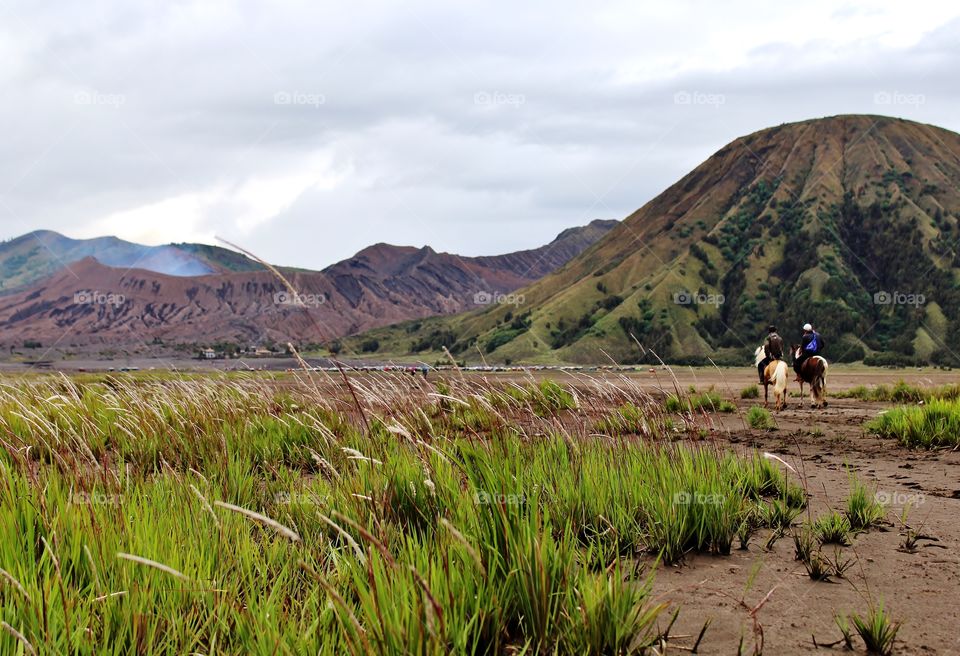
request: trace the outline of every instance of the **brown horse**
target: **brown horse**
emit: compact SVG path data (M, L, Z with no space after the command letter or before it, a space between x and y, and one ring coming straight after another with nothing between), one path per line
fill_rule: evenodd
M829 365L826 359L818 355L807 358L801 366L799 374L800 386L800 408L803 404L803 383L809 383L811 392L811 403L816 408L823 408L827 406L826 397L826 376ZM801 354L800 345L794 344L792 350L795 361Z

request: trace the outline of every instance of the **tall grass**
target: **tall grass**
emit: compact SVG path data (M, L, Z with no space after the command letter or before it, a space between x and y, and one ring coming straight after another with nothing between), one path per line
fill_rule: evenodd
M662 608L650 597L650 578L636 579L634 560L676 562L690 552L728 553L738 529L761 503L803 504L803 495L770 461L709 446L661 441L666 412L634 388L582 382L576 389L555 383L501 387L455 379L436 389L395 375L358 379L349 393L330 380L245 378L38 378L0 387L0 622L0 653L306 653L502 653L507 650L596 654L641 652L656 640L655 621ZM591 435L582 428L600 409L633 406L623 419L650 426L643 440L612 424L610 434Z
M946 399L953 400L960 399L960 385L953 384L931 387L924 387L911 385L901 380L892 385L881 384L873 387L858 385L843 391L835 392L831 394L838 398L853 398L865 401L903 403L913 403L938 399Z
M934 399L922 406L908 407L899 407L888 410L867 424L867 429L883 437L894 438L902 445L910 447L932 448L944 446L955 446L960 444L960 400L944 400Z

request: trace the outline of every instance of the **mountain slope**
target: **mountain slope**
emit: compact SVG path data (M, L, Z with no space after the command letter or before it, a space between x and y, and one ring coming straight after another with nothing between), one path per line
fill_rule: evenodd
M408 247L378 244L322 271L284 271L301 298L292 298L273 274L265 270L241 271L224 270L244 265L222 249L204 255L204 262L217 263L222 270L195 276L173 276L137 268L107 266L91 256L73 263L29 287L0 297L0 342L5 346L18 345L27 340L70 346L228 341L322 342L394 322L469 309L493 295L508 293L561 264L608 231L616 222L595 221L588 226L569 230L545 247L501 256L472 258Z
M735 140L622 222L617 228L557 271L522 290L523 305L495 306L480 312L376 331L372 335L389 349L408 353L413 346L444 344L466 357L480 349L492 360L595 362L611 357L620 361L704 361L707 356L742 363L761 339L767 322L778 322L789 341L808 320L822 330L833 359L858 359L871 354L875 361L920 359L954 363L960 350L960 261L957 241L960 236L960 135L941 128L880 116L839 116L773 127Z
M74 240L52 231L39 230L0 244L0 294L22 288L87 257L94 257L105 265L122 268L137 268L173 276L195 276L231 270L257 270L263 267L244 256L219 247L193 244L146 246L129 242L114 237Z

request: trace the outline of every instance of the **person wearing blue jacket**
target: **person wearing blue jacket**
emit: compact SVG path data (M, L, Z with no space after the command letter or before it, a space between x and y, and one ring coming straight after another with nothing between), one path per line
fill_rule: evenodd
M811 324L808 323L803 326L803 335L800 347L800 355L794 360L794 369L799 378L802 365L805 361L811 357L821 355L824 345L823 340L819 333L814 330Z

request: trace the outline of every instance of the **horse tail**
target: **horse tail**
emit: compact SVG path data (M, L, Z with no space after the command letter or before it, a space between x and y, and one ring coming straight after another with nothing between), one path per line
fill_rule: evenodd
M784 406L786 401L787 377L787 372L788 368L786 362L779 360L776 365L773 378L774 388L774 396L776 400L778 410Z
M818 356L822 367L811 383L812 387L816 394L818 403L825 401L826 393L826 376L829 365L826 359L821 356Z
M775 392L783 392L787 386L787 364L782 360L778 362L774 372L774 380L773 380Z

